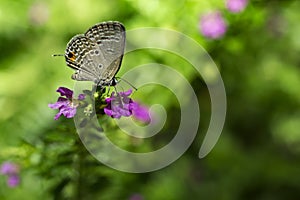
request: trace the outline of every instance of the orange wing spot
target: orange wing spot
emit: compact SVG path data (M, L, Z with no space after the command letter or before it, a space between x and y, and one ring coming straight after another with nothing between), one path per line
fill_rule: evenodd
M75 56L71 57L73 58L70 58L71 61L75 61Z
M68 56L68 57L71 61L75 61L76 57L74 52L69 52L67 56Z

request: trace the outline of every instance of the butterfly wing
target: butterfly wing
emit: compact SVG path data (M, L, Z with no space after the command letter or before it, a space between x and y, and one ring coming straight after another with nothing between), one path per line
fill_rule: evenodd
M65 53L65 57L67 65L77 71L72 75L72 79L80 81L95 81L96 77L95 78L96 70L93 64L92 60L89 60L88 57L89 54L92 50L95 45L92 41L89 40L82 34L73 37L67 45L67 47Z
M86 37L93 42L96 46L93 53L89 55L94 62L95 62L98 67L96 68L97 72L97 76L99 79L98 85L111 85L112 81L114 78L116 73L119 71L121 64L124 52L126 35L125 34L125 29L123 25L119 22L109 21L111 22L103 22L95 25L87 30L85 34Z
M84 35L82 34L74 36L67 45L65 56L66 62L68 66L76 70L76 72L72 75L72 79L80 81L94 81L98 85L112 85L113 80L115 75L119 70L124 52L125 42L125 28L121 23L117 22L102 22L104 23L97 24L90 28Z

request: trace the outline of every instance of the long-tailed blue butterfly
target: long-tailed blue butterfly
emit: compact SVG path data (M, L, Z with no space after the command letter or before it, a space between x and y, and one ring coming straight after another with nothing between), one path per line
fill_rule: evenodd
M124 52L126 35L125 32L125 28L120 22L114 21L110 21L97 24L88 29L84 34L75 35L69 42L67 45L64 55L67 65L77 71L72 75L72 79L79 81L93 81L98 86L112 86L116 85L117 81L115 77L120 68Z

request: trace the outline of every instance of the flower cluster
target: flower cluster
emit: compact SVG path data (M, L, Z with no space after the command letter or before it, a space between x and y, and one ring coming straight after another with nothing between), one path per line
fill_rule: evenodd
M126 117L132 116L138 120L145 122L150 122L149 111L147 107L141 105L137 102L132 100L129 96L132 94L132 89L124 92L112 92L110 97L104 99L105 94L97 97L103 98L103 102L104 106L103 110L106 115L119 119L123 116ZM84 100L86 95L80 94L77 99L73 99L73 91L67 88L61 87L56 90L61 94L56 103L47 105L53 109L59 109L59 113L53 118L56 120L62 115L68 118L71 118L75 116L77 107L79 106L80 102ZM92 111L89 104L84 111L87 114ZM102 100L96 102L101 104Z
M59 113L53 118L56 120L62 115L63 115L67 118L71 118L75 116L76 112L76 108L78 107L80 101L85 99L85 95L80 93L77 99L73 98L73 91L67 88L63 87L59 87L57 90L57 92L59 92L61 96L58 99L56 103L52 104L48 104L49 107L53 109L59 109Z
M0 174L8 176L7 177L7 185L10 187L15 187L19 185L20 181L19 172L20 170L18 165L11 162L4 162L1 166L0 170Z
M206 37L212 39L216 39L220 38L226 33L227 27L226 23L220 11L212 11L203 15L202 14L199 24L199 28L201 33ZM233 13L238 13L243 11L246 7L248 3L248 0L226 0L226 6L228 10L229 11Z
M130 98L129 99L130 94L131 96L132 90L129 90L125 92L120 92L115 94L115 92L111 93L111 97L107 98L106 99L107 106L104 109L105 114L109 115L113 118L119 118L123 116L127 117L132 115L137 119L144 122L149 122L150 120L149 112L147 108L134 101Z

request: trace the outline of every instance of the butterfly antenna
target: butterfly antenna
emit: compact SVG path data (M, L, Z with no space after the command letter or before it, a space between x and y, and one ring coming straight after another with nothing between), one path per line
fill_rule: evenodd
M137 91L138 89L129 82L126 80L120 77L117 77L121 80L122 80L132 87L133 89Z
M64 54L53 54L52 56L54 57L59 56L64 56Z

